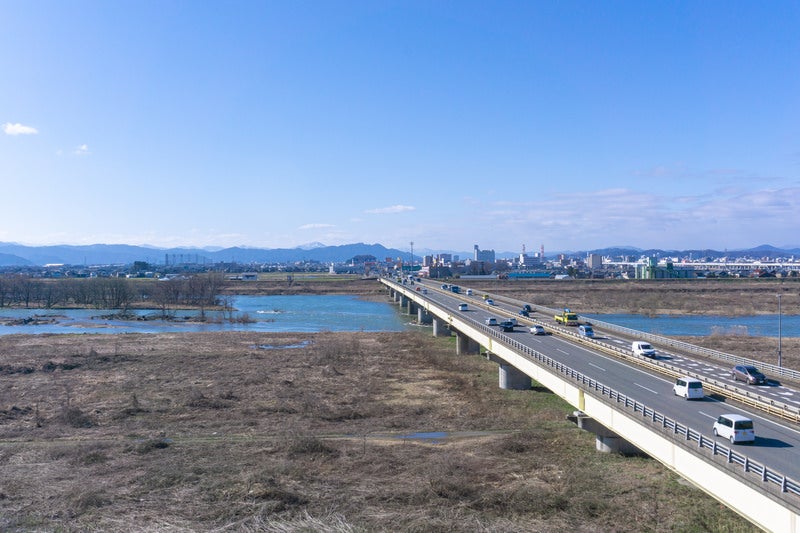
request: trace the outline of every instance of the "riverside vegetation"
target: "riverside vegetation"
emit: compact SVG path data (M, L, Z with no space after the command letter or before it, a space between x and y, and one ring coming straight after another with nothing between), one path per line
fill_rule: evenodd
M595 453L593 436L564 420L573 409L545 389L506 391L497 388L497 366L479 357L455 356L454 339L434 338L426 330L397 333L262 334L245 332L94 335L9 335L0 337L0 530L19 531L628 531L757 531L752 525L651 459ZM338 292L354 291L385 298L386 294L374 281L339 284ZM445 432L437 440L411 437L420 432Z

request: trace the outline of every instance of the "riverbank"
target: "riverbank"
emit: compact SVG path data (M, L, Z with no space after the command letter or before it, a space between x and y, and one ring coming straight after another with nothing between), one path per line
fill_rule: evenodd
M479 357L456 357L453 338L435 338L423 331L398 333L333 333L303 334L205 333L142 335L57 335L0 337L0 378L7 384L0 389L0 530L119 531L165 530L176 531L533 531L757 531L739 517L652 460L596 453L593 434L579 430L564 418L573 409L546 390L507 391L497 388L497 365Z
M674 314L734 316L773 314L778 312L777 294L782 294L782 313L789 315L800 315L800 279L716 279L694 280L604 280L460 279L446 280L467 287L524 300L528 302L554 308L568 307L582 314L626 313L647 315ZM323 277L294 277L292 282L279 278L248 282L227 282L224 288L224 294L268 295L273 294L357 294L366 298L373 298L386 292L378 280L330 275Z
M307 275L293 274L289 280L287 275L262 278L257 281L227 281L222 288L221 295L294 295L317 294L354 294L366 297L382 294L385 287L376 279L350 275L327 275L319 274Z

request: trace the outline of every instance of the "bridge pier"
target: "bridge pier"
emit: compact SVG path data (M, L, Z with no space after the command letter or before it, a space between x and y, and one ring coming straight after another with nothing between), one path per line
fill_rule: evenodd
M530 390L532 386L532 378L495 354L487 351L486 358L499 364L498 376L499 388L507 390Z
M580 428L595 434L596 440L596 450L605 453L618 453L624 455L646 455L635 446L584 413L580 411L575 411L572 415L568 415L568 419L574 422Z
M407 299L407 305L406 309L408 314L414 314L416 313L417 305L411 298Z
M434 316L433 319L433 336L446 336L450 337L451 333L446 322Z
M430 324L433 319L433 315L425 310L423 307L417 307L417 322L420 324Z
M499 365L499 386L501 389L512 390L530 390L532 385L532 381L530 377L513 366L507 363Z
M467 335L457 331L456 334L457 341L456 342L456 351L457 355L467 355L480 353L480 344L476 341L475 341Z

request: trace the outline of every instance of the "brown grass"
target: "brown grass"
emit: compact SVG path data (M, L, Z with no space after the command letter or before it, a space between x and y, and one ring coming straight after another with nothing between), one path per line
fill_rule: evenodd
M477 289L510 296L537 304L555 308L569 307L579 313L587 313L686 314L707 314L729 316L779 313L776 294L783 294L782 312L788 314L800 314L800 279L780 279L634 280L463 280L460 284Z
M564 420L571 408L546 391L504 391L497 388L497 366L477 356L456 356L453 340L410 332L289 334L224 333L0 336L0 358L4 369L0 391L0 530L25 531L564 531L755 531L746 522L651 460L595 453L593 437ZM401 437L428 431L448 432L441 442ZM307 341L306 347L279 349Z

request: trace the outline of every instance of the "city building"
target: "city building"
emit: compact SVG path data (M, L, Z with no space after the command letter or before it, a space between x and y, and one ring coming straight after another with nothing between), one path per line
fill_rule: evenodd
M474 255L473 260L477 262L491 263L491 264L495 263L495 250L481 250L476 243L474 246Z

